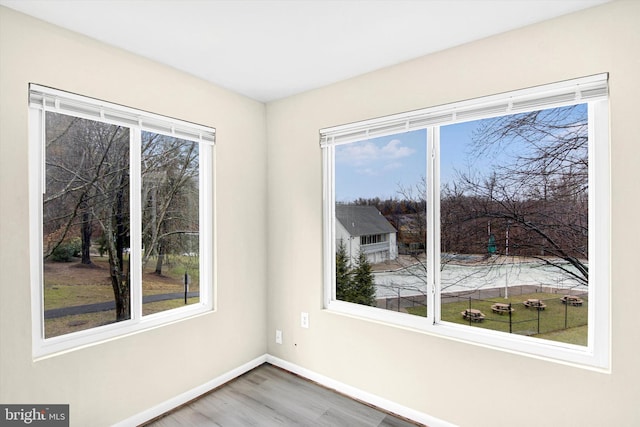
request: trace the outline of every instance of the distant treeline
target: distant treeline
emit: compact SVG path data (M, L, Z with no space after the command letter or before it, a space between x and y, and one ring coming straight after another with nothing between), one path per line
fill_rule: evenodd
M443 198L440 203L441 247L442 252L459 253L489 253L490 239L493 244L495 253L516 256L538 256L588 258L588 205L587 200L566 199L526 200L511 201L507 204L501 201L489 200L480 197L459 195ZM359 198L350 204L375 206L398 231L398 243L408 245L426 241L426 201L405 200L392 198L384 200L377 198Z

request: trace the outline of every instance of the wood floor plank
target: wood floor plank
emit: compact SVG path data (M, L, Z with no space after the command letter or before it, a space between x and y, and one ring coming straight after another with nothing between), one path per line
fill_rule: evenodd
M221 387L145 425L149 427L192 427L207 426L238 427L257 426L261 427L282 426L319 426L334 427L339 426L360 427L414 427L419 424L410 422L349 398L269 364L264 364Z

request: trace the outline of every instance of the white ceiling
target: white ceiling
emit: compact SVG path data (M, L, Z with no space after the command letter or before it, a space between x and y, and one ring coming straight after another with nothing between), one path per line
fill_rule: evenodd
M334 0L103 0L0 0L0 4L171 66L260 101L266 102L325 85L437 51L607 2L607 0Z

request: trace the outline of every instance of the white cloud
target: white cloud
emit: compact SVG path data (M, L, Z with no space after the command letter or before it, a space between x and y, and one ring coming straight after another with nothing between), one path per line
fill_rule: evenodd
M362 169L356 169L356 173L360 175L373 176L374 176L378 175L377 171L371 168L364 168Z
M412 148L402 145L402 140L394 139L385 144L377 144L371 141L367 141L340 146L336 151L336 161L349 164L355 166L369 166L367 169L374 167L378 169L396 168L400 166L396 159L407 157L416 152ZM389 163L391 159L396 161Z
M387 158L391 158L395 159L410 156L415 150L406 146L402 146L402 141L395 139L392 140L380 150Z
M402 167L404 165L400 162L392 162L387 164L382 168L386 171L389 171L398 169Z

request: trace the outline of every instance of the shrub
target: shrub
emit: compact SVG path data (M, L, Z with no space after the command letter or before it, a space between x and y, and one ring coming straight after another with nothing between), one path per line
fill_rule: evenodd
M51 255L51 259L56 262L68 262L72 261L72 258L79 256L81 249L81 238L74 238L67 241L64 241L57 246L53 251Z

